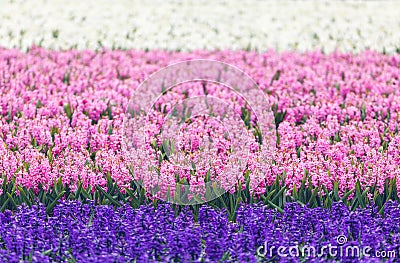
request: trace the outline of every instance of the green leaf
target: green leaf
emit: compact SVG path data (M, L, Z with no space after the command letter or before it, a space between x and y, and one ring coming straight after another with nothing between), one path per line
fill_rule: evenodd
M7 198L5 202L3 204L1 208L1 212L4 212L9 202L9 198Z
M344 202L346 202L348 197L355 191L353 190L351 190L347 192L343 195L342 200Z
M271 202L275 202L279 197L283 195L285 190L286 190L286 187L284 186L282 186L280 190L275 196L272 200Z
M81 182L78 182L78 188L75 194L76 199L80 200L79 199L79 195L80 196L82 190L82 186Z
M276 205L270 201L269 200L267 201L269 205L270 205L276 209L281 213L284 213L284 210Z
M270 82L270 85L272 85L274 81L280 80L279 79L281 74L281 70L277 70L272 78Z
M319 189L320 188L314 188L313 194L312 195L309 201L309 205L313 207L317 207L319 205L316 203L316 199Z
M364 200L362 196L361 190L361 186L359 181L357 181L356 184L356 195L359 203L362 208L365 208L365 205Z
M97 186L96 185L96 189L102 193L104 195L115 205L119 207L120 205L120 203L114 199L111 195L104 191L101 187Z
M7 192L8 199L12 206L16 209L18 208L18 207L14 199L11 194Z
M57 203L62 197L65 193L65 191L62 191L56 198L56 199L51 202L46 209L46 213L49 214L51 214L52 213L54 208Z
M32 204L31 203L28 197L23 188L19 186L18 188L21 195L26 204L27 204L30 208Z
M334 181L333 190L334 196L336 201L340 200L339 193L339 185L337 181L335 183Z

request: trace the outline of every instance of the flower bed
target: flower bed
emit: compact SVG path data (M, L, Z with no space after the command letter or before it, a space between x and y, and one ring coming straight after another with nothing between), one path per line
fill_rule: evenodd
M0 214L0 257L2 261L13 262L29 261L38 262L126 262L134 260L138 262L171 262L216 262L220 260L224 262L256 262L263 259L276 260L280 259L284 262L300 262L298 257L289 253L289 247L297 247L301 251L307 245L316 249L317 254L304 254L303 259L307 258L313 262L325 262L329 258L346 262L358 262L358 257L353 254L341 252L340 248L344 251L349 247L362 249L367 252L363 257L363 262L380 262L375 252L392 251L399 254L400 220L400 205L396 203L387 203L384 219L378 215L376 210L369 208L350 212L343 203L334 203L331 209L311 209L295 203L287 205L283 214L260 205L250 206L240 206L236 223L228 221L226 213L206 206L201 207L197 223L190 212L186 209L177 215L170 205L144 206L133 210L129 205L117 208L110 206L97 206L93 204L84 204L76 202L63 202L55 207L53 216L47 216L45 206L22 207L14 214L8 211ZM280 246L288 248L283 254L279 254L276 249ZM321 247L329 245L335 246L331 252Z
M215 52L173 53L158 51L145 52L141 51L72 51L60 52L34 48L27 54L14 50L0 50L2 79L0 152L2 181L2 209L13 208L15 203L33 202L38 195L40 201L50 204L60 198L81 199L95 199L97 191L99 201L115 203L135 197L139 205L143 200L143 191L132 183L135 178L129 170L121 146L123 121L127 104L134 89L150 74L171 63L197 57L221 60L235 65L251 75L266 94L266 105L272 105L277 129L277 148L274 154L272 167L258 184L248 188L247 200L262 195L271 197L273 205L283 207L287 195L298 201L316 206L327 206L334 201L357 197L348 204L354 207L365 206L370 200L382 208L385 201L398 198L400 154L398 128L399 118L399 55L391 56L368 52L357 55L335 53L327 56L317 52L302 54L293 52L280 55L273 52L259 54L251 52ZM180 98L182 94L178 92L169 92L169 99ZM199 85L188 86L188 91L196 93ZM247 182L243 176L241 184L244 188ZM167 173L169 169L161 169L161 174ZM219 89L209 89L217 95ZM270 195L273 186L276 191Z

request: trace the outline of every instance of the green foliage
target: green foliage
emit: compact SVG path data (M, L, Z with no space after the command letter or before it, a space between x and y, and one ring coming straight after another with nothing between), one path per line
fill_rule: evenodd
M343 202L353 211L358 208L364 208L372 204L383 215L385 203L391 200L400 201L396 186L396 178L386 181L382 194L376 186L364 187L358 181L353 190L340 191L339 181L334 183L332 189L328 190L324 185L313 186L306 170L302 181L290 188L284 183L285 173L277 177L273 184L266 186L265 193L256 197L250 190L250 173L245 172L245 184L238 183L233 191L224 193L216 192L219 197L205 204L217 208L225 209L231 221L235 221L237 210L241 203L249 204L261 202L267 207L282 212L287 202L294 202L314 208L319 207L330 208L334 202ZM132 181L128 189L121 189L107 173L107 184L103 187L84 187L79 181L78 187L74 190L63 184L61 178L57 181L47 190L42 186L35 190L26 188L16 184L15 178L8 181L5 177L1 188L0 203L1 211L10 210L16 210L18 206L24 204L30 207L34 204L39 202L45 205L47 214L52 214L54 208L60 200L78 200L84 203L93 201L97 204L119 206L123 204L128 204L135 208L152 203L156 206L160 201L152 200L146 195L146 191L138 182ZM201 205L193 203L188 205L197 219ZM184 205L173 205L178 214Z

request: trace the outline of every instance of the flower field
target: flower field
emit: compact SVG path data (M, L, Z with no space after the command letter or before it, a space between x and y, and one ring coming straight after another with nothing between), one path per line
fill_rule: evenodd
M0 262L397 262L400 255L400 63L400 19L394 14L399 2L293 2L253 1L251 6L240 10L239 2L222 2L217 4L167 1L158 3L166 13L159 13L156 3L118 2L108 12L105 5L87 1L74 5L57 1L39 6L28 1L11 1L4 4L10 12L0 10L0 201ZM32 25L17 22L27 16L32 18ZM166 14L180 11L173 20ZM211 15L223 15L219 23ZM169 20L170 29L161 27ZM346 14L353 14L353 20L346 19ZM209 10L210 21L205 18Z
M138 0L121 0L110 3L106 0L69 1L57 0L50 1L42 0L35 1L15 0L3 2L0 11L0 37L4 47L26 50L33 44L53 49L100 49L104 47L111 49L141 49L185 50L246 49L265 51L272 49L280 51L293 50L305 51L319 49L329 53L337 49L343 52L361 52L367 49L383 52L394 53L399 49L400 36L399 29L399 1L338 1L264 1L246 0L245 4L238 0L228 1L180 1L174 0L145 2Z

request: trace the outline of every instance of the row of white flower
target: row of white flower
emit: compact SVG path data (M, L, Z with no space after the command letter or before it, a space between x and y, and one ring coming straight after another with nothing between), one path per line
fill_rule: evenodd
M5 0L0 3L0 47L25 49L34 44L48 48L59 49L76 48L80 49L117 48L187 50L200 49L243 49L262 50L275 49L279 51L295 49L301 51L319 49L328 52L335 50L356 52L369 49L391 53L400 51L400 1L336 1L330 2L320 1L250 1L246 0L236 1L202 1L188 0L182 1L92 0L19 0L15 1Z

